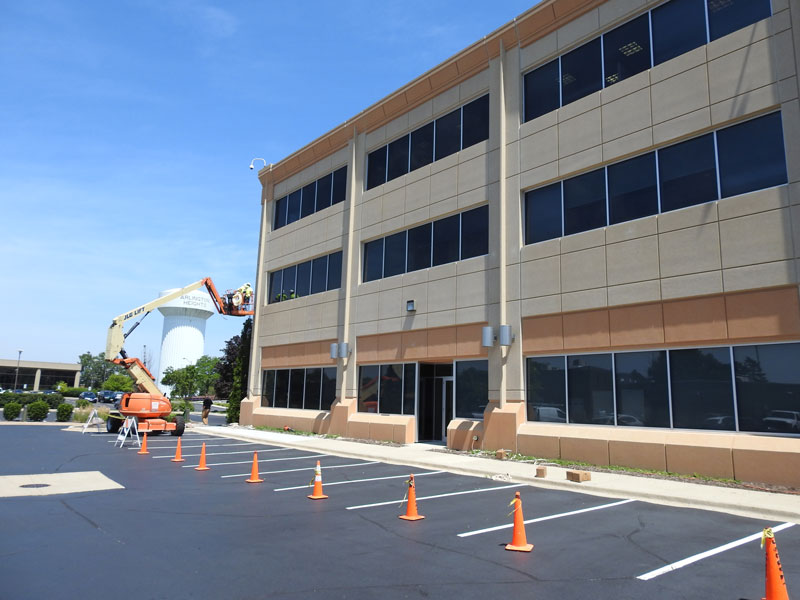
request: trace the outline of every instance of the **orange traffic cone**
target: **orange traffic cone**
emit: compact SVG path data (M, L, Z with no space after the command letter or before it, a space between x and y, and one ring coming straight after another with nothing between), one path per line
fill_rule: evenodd
M400 515L399 518L402 519L412 521L423 519L426 517L418 514L417 509L414 477L412 473L408 482L409 484L408 495L407 510L405 515Z
M206 466L206 449L204 441L201 449L201 453L199 465L194 469L199 471L210 470L210 468Z
M527 543L524 525L524 520L520 495L518 490L512 503L514 506L514 523L512 541L510 544L506 545L505 549L514 551L529 552L533 549L533 545Z
M141 447L141 448L137 454L149 454L149 452L147 449L147 435L146 431L143 435L143 443Z
M314 486L312 494L307 497L313 499L325 499L329 497L323 494L320 462L318 459L315 469Z
M771 528L765 528L762 535L762 547L766 546L766 596L761 600L789 600L786 584L775 541L773 532Z
M253 461L250 479L247 479L246 482L251 483L260 483L264 481L258 477L259 473L258 474L258 469L257 452L254 452Z
M178 437L178 439L175 456L171 461L172 462L184 462L184 459L182 459L181 450L181 437Z

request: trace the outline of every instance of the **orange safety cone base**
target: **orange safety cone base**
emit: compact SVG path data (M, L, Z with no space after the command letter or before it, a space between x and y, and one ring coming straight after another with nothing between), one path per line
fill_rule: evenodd
M210 470L210 468L206 466L203 467L199 466L194 468L196 469L195 470L201 471Z
M317 495L312 494L307 496L308 498L317 500L320 499L326 499L329 497L328 496L323 494Z
M251 483L260 483L264 481L265 480L258 478L254 479L250 478L252 479L247 479L246 482Z
M185 462L185 459L179 458L175 458L171 459L171 462Z
M412 521L420 520L425 518L425 516L419 515L414 516L404 515L400 515L398 518L405 520Z
M534 544L527 544L523 546L516 546L512 544L509 544L505 546L506 551L507 550L523 552L528 552L532 551Z

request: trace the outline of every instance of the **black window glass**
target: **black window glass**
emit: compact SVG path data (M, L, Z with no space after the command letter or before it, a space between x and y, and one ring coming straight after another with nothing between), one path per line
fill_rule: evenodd
M667 374L666 351L646 351L644 352L618 353L614 356L615 363L617 426L670 427Z
M380 279L383 275L383 260L384 238L364 243L364 254L363 277L364 282Z
M599 90L602 86L602 70L600 44L600 37L566 54L561 57L562 105L566 105L591 93Z
M274 223L273 229L277 229L286 225L287 223L287 208L288 200L287 196L279 199L275 203L275 211L273 223Z
M433 264L434 266L453 262L459 260L459 214L433 222Z
M462 148L466 148L489 138L489 95L487 94L463 106L463 123Z
M483 419L485 409L488 403L488 360L474 360L472 361L457 361L455 367L455 406L456 418Z
M559 60L556 59L526 74L524 78L524 121L526 122L559 108L560 100L559 71Z
M310 368L305 370L304 405L304 409L320 410L321 370L320 368Z
M706 44L705 13L704 0L672 0L653 10L651 14L652 24L653 58L655 66L659 64Z
M373 188L386 182L386 167L387 147L384 146L368 154L367 161L367 189Z
M737 401L740 431L752 431L800 434L800 371L797 367L800 363L800 343L733 347Z
M631 220L658 213L658 197L656 173L655 153L651 152L647 154L607 167L608 187L609 219L612 224Z
M568 179L563 182L564 234L568 235L605 226L606 222L605 179L604 169L600 169Z
M410 415L415 415L416 378L416 365L412 363L404 365L403 392L403 414Z
M444 363L442 364L437 364L433 365L434 369L434 377L449 377L453 376L453 363Z
M473 257L488 254L489 220L489 207L487 205L467 211L461 214L461 253L460 258L463 260Z
M289 408L303 408L303 398L305 374L304 369L291 369L289 395Z
M721 192L722 198L787 183L787 176L781 118L781 113L774 113L717 131L717 140L720 174Z
M703 136L662 149L658 151L658 163L661 192L661 211L665 212L703 203L717 199L717 183L713 134L708 134Z
M315 210L319 211L330 206L331 204L331 199L333 175L331 173L316 181L317 188L316 193L316 206Z
M301 206L301 201L302 195L301 190L297 190L294 192L290 193L288 197L287 220L287 224L293 223L300 218Z
M282 298L282 279L283 271L281 270L271 272L270 276L269 299L269 303L279 302Z
M328 267L327 290L339 289L341 286L342 254L340 250L339 252L333 253L328 257Z
M285 268L283 271L282 300L288 300L296 297L296 278L297 268L295 264L293 266Z
M428 223L408 230L408 235L407 250L408 254L407 261L407 272L428 268L431 266L431 223Z
M347 170L347 166L343 166L335 171L333 177L332 204L336 204L345 200L346 196Z
M387 182L405 174L408 172L409 154L409 136L405 136L388 144L388 159Z
M327 287L327 278L328 256L323 256L312 260L311 283L311 294L314 294L326 291Z
M594 424L614 424L614 407L612 373L612 361L611 354L596 354L592 355L567 355L568 405L569 419L570 423Z
M404 231L386 237L384 240L384 252L383 277L390 277L405 272L406 250L406 232Z
M378 408L379 365L371 365L369 366L361 366L359 370L358 409L359 412L377 413Z
M381 413L396 414L402 414L403 386L402 382L403 368L403 364L388 364L380 366L379 409Z
M554 357L533 357L527 359L527 420L532 421L555 422L565 423L567 419L566 412L566 392L565 359L562 355Z
M296 286L295 291L297 297L306 296L310 293L311 285L311 261L307 261L298 265L297 266Z
M673 427L678 428L735 430L729 348L718 347L669 351L669 356L673 413Z
M336 367L327 367L322 369L321 410L330 410L331 405L335 401L336 387Z
M546 240L562 237L562 216L561 183L555 183L545 187L530 191L525 194L525 243L530 244Z
M645 13L639 17L614 29L603 36L603 47L605 86L607 87L650 68L650 38L649 15Z
M284 408L288 406L289 377L290 372L287 368L282 370L277 370L275 378L275 394L274 405L275 407Z
M461 109L458 109L448 114L441 117L435 121L435 161L459 151L461 143Z
M301 213L301 219L314 213L316 209L316 182L314 182L302 188Z
M263 370L262 386L261 405L263 407L272 407L274 399L275 374L275 370Z
M707 0L710 38L712 41L770 16L770 0Z
M433 158L434 123L432 122L414 131L410 135L411 144L410 155L410 171L414 170L431 163Z

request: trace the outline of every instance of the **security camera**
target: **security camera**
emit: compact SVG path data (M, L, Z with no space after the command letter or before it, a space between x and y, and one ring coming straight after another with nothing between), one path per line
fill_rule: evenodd
M251 163L249 167L251 171L252 170L254 169L254 168L253 164Z

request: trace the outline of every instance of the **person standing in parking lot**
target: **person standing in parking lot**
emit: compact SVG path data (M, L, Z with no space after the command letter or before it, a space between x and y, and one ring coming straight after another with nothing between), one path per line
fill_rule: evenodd
M203 406L201 415L202 417L202 421L204 425L208 425L208 418L212 404L212 400L208 397L203 398Z

